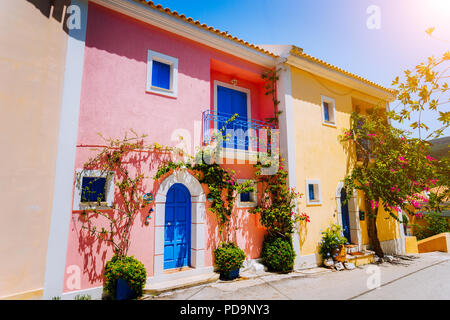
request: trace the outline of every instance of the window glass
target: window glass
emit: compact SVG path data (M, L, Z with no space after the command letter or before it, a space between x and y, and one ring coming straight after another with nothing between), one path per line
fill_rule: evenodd
M102 177L82 177L82 189L81 202L94 202L98 201L105 202L106 200L105 188L106 184L106 178Z

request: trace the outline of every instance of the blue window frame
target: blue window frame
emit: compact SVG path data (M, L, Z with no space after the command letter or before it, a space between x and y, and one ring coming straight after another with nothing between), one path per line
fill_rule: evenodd
M250 202L250 192L244 192L246 193L241 193L240 196L240 201L243 202Z
M309 184L308 186L309 192L309 200L315 200L314 190L314 186L313 184Z
M323 102L324 114L324 120L326 121L330 121L329 112L329 104L327 102Z
M152 65L152 86L165 89L170 91L170 79L171 67L169 64L163 63L159 61L153 60Z

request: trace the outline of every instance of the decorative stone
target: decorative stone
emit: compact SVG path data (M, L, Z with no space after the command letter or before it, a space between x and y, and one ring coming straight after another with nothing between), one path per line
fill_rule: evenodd
M267 271L267 267L260 263L254 263L254 265L253 263L250 269L251 271L252 272L256 274L261 274Z
M345 262L344 265L345 269L350 270L351 270L355 269L355 265L354 264L349 262Z
M343 263L341 262L336 262L334 265L334 266L337 271L341 271L345 269Z
M154 197L152 193L146 193L143 197L143 199L146 204L150 204L154 201Z

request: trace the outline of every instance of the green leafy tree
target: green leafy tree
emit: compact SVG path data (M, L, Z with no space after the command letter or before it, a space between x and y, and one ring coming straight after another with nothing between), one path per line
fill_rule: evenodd
M446 51L441 57L430 56L426 62L422 62L415 67L414 70L405 69L403 78L396 77L392 84L398 91L397 98L401 107L398 111L396 106L389 114L389 117L401 123L406 120L411 121L410 127L417 131L419 139L427 140L431 138L436 138L443 134L450 124L450 112L448 107L450 103L450 93L447 80L449 77L448 72L450 68L450 51ZM429 131L430 129L429 124L426 124L423 118L424 112L436 114L435 118L440 122L442 126L436 130L432 130L428 135L422 137L422 130ZM434 28L430 28L425 31L431 37L433 36Z

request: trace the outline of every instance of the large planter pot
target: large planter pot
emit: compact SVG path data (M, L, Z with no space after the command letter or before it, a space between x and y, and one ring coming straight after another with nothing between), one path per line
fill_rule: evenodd
M334 250L333 253L333 259L336 261L341 262L345 262L346 260L346 249L344 245L343 245L339 248Z
M137 296L136 292L132 289L124 279L119 279L117 280L116 293L116 300L130 300L136 298Z
M220 274L220 280L233 280L239 277L239 269L234 269L236 270L226 271L221 271Z

